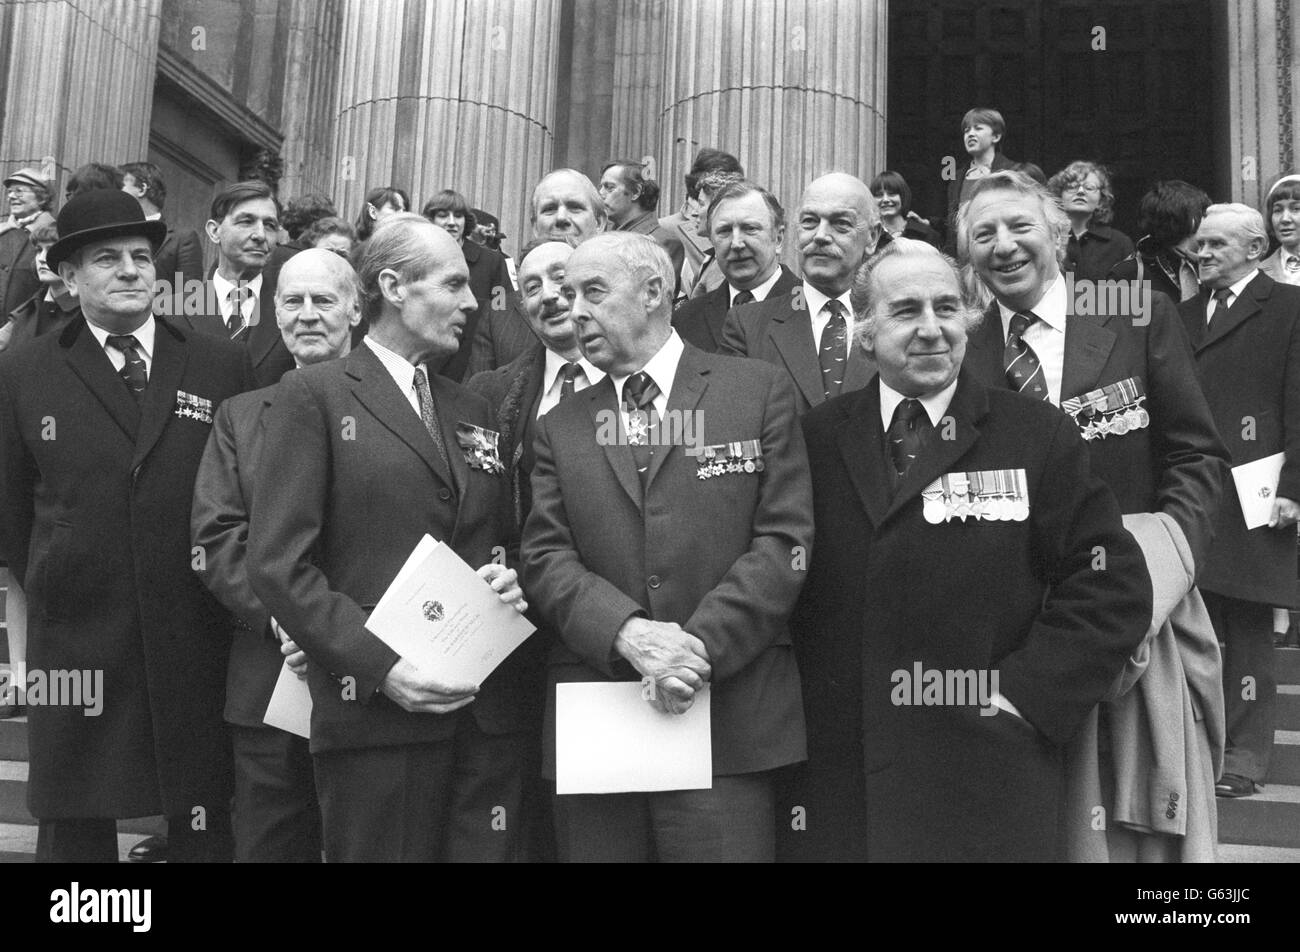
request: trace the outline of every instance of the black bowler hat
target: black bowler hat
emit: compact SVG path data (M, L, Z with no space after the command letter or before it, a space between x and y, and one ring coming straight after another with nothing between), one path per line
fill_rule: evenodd
M115 189L93 189L73 198L64 205L57 218L58 241L51 247L47 255L47 266L53 271L76 250L90 243L116 237L138 235L148 239L156 252L166 236L166 225L160 220L147 221L138 201L128 193Z

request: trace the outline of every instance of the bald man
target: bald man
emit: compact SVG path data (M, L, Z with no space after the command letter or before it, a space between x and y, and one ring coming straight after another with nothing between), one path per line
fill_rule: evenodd
M232 733L236 775L234 828L237 862L319 862L321 857L320 822L307 739L265 725L262 721L282 664L287 660L301 678L306 676L306 657L276 623L250 586L246 563L249 512L265 431L265 413L273 403L279 383L226 401L218 410L197 477L192 514L193 541L203 554L197 569L205 585L232 614L234 632L228 669L225 717ZM360 302L356 274L345 259L321 248L302 251L283 266L275 293L276 319L282 339L298 368L345 356L350 350L350 330L360 322Z
M786 293L731 309L724 323L720 353L760 359L773 364L788 373L795 387L799 415L830 398L865 387L875 370L873 362L854 340L850 291L856 270L875 249L882 229L879 211L867 185L852 175L833 172L810 183L798 206L794 231L803 281Z

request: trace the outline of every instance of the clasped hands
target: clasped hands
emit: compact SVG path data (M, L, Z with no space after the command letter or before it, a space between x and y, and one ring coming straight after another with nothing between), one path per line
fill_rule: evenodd
M479 689L478 685L445 683L426 674L406 659L400 658L390 670L380 686L380 691L406 711L447 714L466 706L472 702ZM490 563L479 568L477 572L499 596L502 601L523 615L528 606L518 582L516 571L498 563Z
M695 694L707 684L712 673L706 647L702 641L675 623L659 622L639 617L631 617L621 626L614 643L615 650L635 668L653 688L648 701L660 712L680 715L692 706Z

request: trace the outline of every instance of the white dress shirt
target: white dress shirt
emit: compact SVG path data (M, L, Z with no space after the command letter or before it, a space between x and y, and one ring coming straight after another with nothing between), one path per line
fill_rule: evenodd
M561 372L568 361L561 355L547 348L545 352L545 361L542 385L542 393L538 403L537 419L539 419L556 406L560 400L563 381ZM606 375L582 356L578 361L579 371L574 378L575 393L599 382Z
M138 344L138 349L145 364L147 376L151 376L153 351L155 346L156 330L156 321L151 314L141 326L128 336L134 336ZM107 354L115 370L120 372L126 364L126 358L122 351L107 344L107 339L112 333L87 319L87 325L100 346Z
M228 281L217 270L213 275L212 281L223 323L229 325L232 308L230 293L236 288L236 284ZM251 291L243 302L241 309L244 323L249 325L255 307L259 299L264 275L260 274L242 284Z
M415 375L418 369L423 374L423 369L417 367L401 356L385 347L369 335L365 335L363 341L375 354L393 379L400 391L404 395L418 417L422 420L419 398L415 388Z
M1259 274L1259 269L1253 269L1249 274L1228 287L1229 296L1225 307L1230 308L1248 285ZM1207 326L1211 324L1219 309L1219 302L1212 297L1207 303Z
M1040 319L1029 326L1023 336L1024 341L1034 350L1044 374L1050 401L1055 405L1060 406L1064 359L1066 328L1067 293L1064 280L1059 276L1030 310ZM1009 332L1010 322L1016 311L998 302L1002 325L1002 340L1006 342Z
M955 375L952 382L942 390L917 398L921 403L934 427L938 427L949 407L958 382ZM880 380L881 404L880 408L881 414L882 428L887 431L893 420L897 408L907 397Z
M684 344L674 328L668 339L656 354L640 370L649 375L660 391L652 402L657 416L661 421L664 416L680 359L684 351ZM630 375L612 377L619 403L620 413L625 430L627 429L628 417L623 399L624 387Z
M779 263L770 277L762 283L749 291L752 296L754 302L764 301L770 293L772 288L782 273ZM743 292L732 285L728 284L729 296L729 306L734 307L736 296Z
M823 332L829 322L830 316L824 309L829 297L811 285L805 280L803 284L804 299L811 316L815 350L820 353ZM836 299L842 303L846 329L846 358L850 352L854 326L854 318L850 300L851 291L846 291Z

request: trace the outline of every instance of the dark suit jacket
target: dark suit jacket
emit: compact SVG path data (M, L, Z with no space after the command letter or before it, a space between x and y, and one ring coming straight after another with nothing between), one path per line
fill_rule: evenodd
M451 463L449 472L417 414L371 349L365 344L345 358L306 367L285 376L268 414L260 471L277 475L256 483L249 534L249 572L255 594L309 656L309 683L313 699L311 750L365 748L445 740L453 736L459 718L472 716L483 731L496 734L526 730L537 721L529 705L540 689L540 672L527 644L516 651L485 681L474 703L446 716L406 712L377 690L399 656L365 627L366 619L424 534L445 542L473 568L488 563L502 549L511 556L518 550L506 477L469 467L455 437L457 421L493 429L492 411L485 400L437 374L430 378ZM355 700L345 699L339 678L354 678Z
M672 231L661 226L653 211L643 211L637 217L626 222L618 230L643 234L652 238L668 252L676 279L674 297L680 285L682 267L685 260L685 252L682 240Z
M1228 491L1227 452L1220 440L1199 382L1187 339L1172 303L1162 295L1152 295L1150 321L1144 325L1125 315L1068 316L1061 396L1062 401L1131 377L1140 378L1147 396L1144 405L1151 417L1149 427L1087 441L1093 471L1107 483L1118 500L1123 513L1164 512L1176 519L1189 543L1198 571L1206 562L1221 496ZM1003 368L1004 337L996 302L987 310L982 325L971 333L964 365L987 386L1009 388Z
M809 762L800 772L788 802L806 807L807 830L782 836L783 854L804 858L900 861L1040 860L1053 858L1063 780L1061 748L1105 693L1145 633L1152 609L1151 583L1138 546L1124 529L1113 495L1090 472L1088 453L1073 424L1052 407L1006 391L985 389L964 369L947 414L955 420L954 439L933 439L896 490L888 472L877 382L814 409L803 420L813 477L816 539L809 577L792 622L808 717ZM923 517L921 491L945 473L1023 468L1030 498L1026 521L951 521L932 524ZM924 670L997 671L998 689L1029 721L1003 711L982 717L975 705L920 706L896 703L897 671L912 675L918 662ZM1094 569L1098 545L1106 553L1106 570ZM791 816L786 803L776 815Z
M246 727L264 727L263 719L283 662L278 638L269 630L270 614L254 592L248 575L247 556L249 514L265 432L265 418L277 388L272 386L231 398L220 406L196 478L191 519L193 542L204 554L203 564L196 569L204 584L231 614L233 633L226 685L225 720Z
M67 310L57 301L45 300L46 289L43 284L36 293L8 315L14 326L6 349L13 349L25 342L47 333L61 331L82 314L77 298L67 299Z
M510 307L506 311L488 310L478 322L466 372L466 377L505 366L540 342L528 323L518 295L511 295Z
M503 255L467 239L461 247L469 269L471 290L478 304L477 310L468 317L457 352L442 360L430 363L434 371L458 382L466 379L479 324L492 309L507 315L511 313L513 300L516 296Z
M946 200L947 200L945 221L946 233L943 250L951 254L956 253L956 216L960 203L961 188L971 164L968 160L966 164L958 173L956 179L948 182ZM1021 163L1011 160L999 151L995 155L990 167L991 173L1007 169L1015 170L1021 168Z
M88 717L77 707L29 706L31 749L29 806L36 817L128 817L162 813L189 817L194 805L225 813L231 790L230 751L221 717L229 643L226 615L191 570L190 509L195 476L211 424L179 412L178 392L205 399L214 407L252 384L246 356L231 343L181 331L159 319L149 383L138 406L80 316L59 334L48 334L0 357L0 554L24 585L29 605L28 665L34 670L102 670L102 714Z
M500 434L500 452L509 467L512 494L517 524L521 527L532 505L531 476L535 464L534 443L537 406L541 396L545 365L546 347L539 343L503 367L477 374L467 383L468 389L484 397L495 410L495 427Z
M203 257L203 242L198 231L193 229L179 229L168 222L166 236L155 257L156 280L170 282L173 288L185 286L186 282L202 282L204 278Z
M269 386L279 381L283 374L294 367L293 359L284 343L276 322L274 296L279 269L285 259L273 257L263 272L263 280L257 303L255 315L257 322L241 336L253 367L255 383L259 388ZM204 285L204 293L200 301L194 301L191 296L186 296L182 307L172 306L173 319L195 331L212 336L228 338L229 333L221 317L221 310L212 281L214 270L210 270Z
M732 309L725 320L719 353L759 359L783 369L795 385L797 410L800 416L825 401L821 371L809 313L804 300L802 282L797 282L783 295L771 294L763 301ZM864 387L875 371L874 361L855 342L849 349L848 365L842 387L842 394Z
M1246 288L1225 315L1218 312L1206 333L1206 300L1199 296L1179 305L1208 402L1219 432L1227 444L1233 466L1285 451L1286 457L1276 495L1300 501L1300 288L1284 285L1261 273ZM1246 530L1233 479L1227 477L1218 514L1216 538L1200 581L1204 588L1231 597L1280 606L1296 605L1295 528Z
M688 300L675 310L672 317L672 323L684 340L700 349L711 353L718 352L723 343L722 333L727 314L731 310L730 303L731 296L729 283L725 282L701 297ZM780 274L769 291L768 298L788 295L792 289L801 283L785 265L780 265Z
M48 212L42 212L30 225L0 229L0 315L7 315L33 295L42 286L35 270L36 245L31 238L31 233L46 225L55 223L54 217Z
M526 593L564 642L551 655L550 683L639 679L633 668L621 659L611 664L613 642L622 624L635 614L678 624L705 643L712 667L711 707L714 775L760 772L804 759L803 712L786 620L804 579L798 555L811 547L811 500L807 463L788 385L779 373L758 363L705 354L687 344L668 398L666 420L684 414L704 428L690 435L705 445L759 439L766 466L764 472L698 479L696 461L682 444L655 448L644 501L630 448L598 434L618 420L614 383L609 377L557 406L538 422L533 508L526 523L522 555ZM554 777L554 688L547 689L546 772Z

